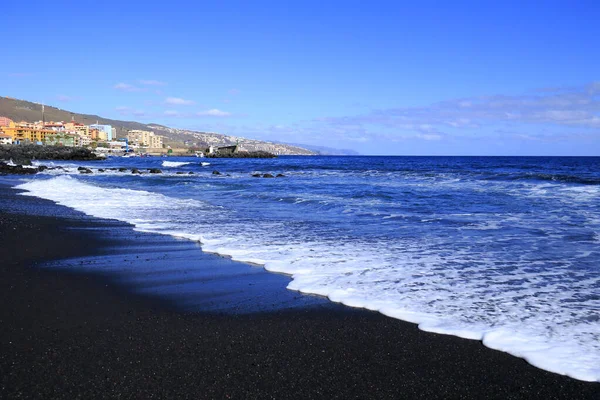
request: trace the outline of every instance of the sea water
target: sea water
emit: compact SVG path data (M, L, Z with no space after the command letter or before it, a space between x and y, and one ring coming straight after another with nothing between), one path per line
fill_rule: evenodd
M27 194L49 199L93 216L130 222L137 229L201 241L203 250L230 256L237 260L263 265L266 270L290 274L290 290L326 296L333 301L381 312L388 316L416 323L423 330L480 340L487 346L521 357L539 368L588 381L600 381L600 158L488 157L280 157L276 159L210 159L210 165L195 158L114 158L98 162L76 163L41 162L47 165L62 165L65 170L48 170L19 185ZM140 168L162 168L163 174L135 174L96 170L122 166ZM83 164L95 173L81 176L76 169ZM284 174L279 178L256 178L252 174Z

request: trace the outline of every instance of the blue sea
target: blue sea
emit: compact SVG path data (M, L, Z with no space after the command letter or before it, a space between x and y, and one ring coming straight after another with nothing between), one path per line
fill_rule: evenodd
M210 159L185 157L113 158L98 162L39 162L45 165L64 166L65 170L51 170L20 181L19 186L26 194L45 198L95 217L118 219L132 224L139 230L186 238L200 242L204 251L227 255L237 260L264 266L266 270L291 275L288 289L327 297L332 301L380 312L390 317L417 323L422 330L483 341L484 345L525 359L534 366L583 380L600 382L600 157L304 157L284 156L274 159ZM160 168L163 174L135 173L97 170L122 166L141 169ZM79 174L77 166L90 166L94 174ZM278 178L252 177L257 173L284 174Z

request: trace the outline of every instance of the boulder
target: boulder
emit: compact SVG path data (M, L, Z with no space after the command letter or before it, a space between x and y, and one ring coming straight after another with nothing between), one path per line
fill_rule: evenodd
M276 177L276 178L285 177L285 175L280 173L281 174L277 174Z
M0 173L15 174L34 174L38 172L38 168L25 168L21 165L12 166L2 162L0 162Z
M81 174L91 174L92 172L93 171L87 168L79 167L78 170Z
M252 177L259 178L261 177L261 174L257 173L253 174L252 173Z
M119 170L117 171L121 172L125 172L129 169L125 168L122 167L117 169Z
M153 174L158 174L162 173L162 170L155 168L150 168L148 171Z
M221 173L219 171L215 170L211 172L213 173L211 174L216 175L221 175Z
M272 174L268 173L265 174L264 173L262 177L265 178L274 178L274 176Z
M131 173L134 174L141 174L141 171L140 170L136 168L132 168Z

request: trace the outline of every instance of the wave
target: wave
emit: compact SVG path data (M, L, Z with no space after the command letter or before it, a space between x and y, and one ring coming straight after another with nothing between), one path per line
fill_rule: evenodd
M497 180L520 181L539 181L550 182L567 183L587 185L600 185L600 177L586 177L573 175L563 174L528 173L526 174L498 174L485 178L485 180Z
M524 257L518 260L508 259L504 245L494 252L494 237L481 236L454 237L453 249L445 239L416 240L410 235L393 239L358 237L332 226L307 220L286 221L267 218L254 218L238 210L228 210L197 199L185 199L148 191L91 185L75 177L61 176L48 179L34 179L18 186L30 195L46 198L96 217L116 219L133 224L136 229L200 241L204 251L231 256L235 260L263 265L266 270L291 275L289 289L328 297L332 301L380 312L388 316L418 324L422 330L480 340L487 346L523 358L539 368L587 381L600 381L600 324L589 319L590 310L594 310L599 300L593 294L600 290L600 277L573 275L573 266L569 261L554 260L550 267ZM298 207L290 196L288 207ZM489 229L493 227L481 225L472 228ZM469 242L480 237L481 242ZM500 264L511 265L503 269Z
M163 161L162 164L163 167L180 167L186 165L191 164L191 162L181 162L167 161Z

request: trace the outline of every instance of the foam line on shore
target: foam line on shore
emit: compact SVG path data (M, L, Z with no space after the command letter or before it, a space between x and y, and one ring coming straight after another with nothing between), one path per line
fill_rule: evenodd
M298 241L277 247L277 251L251 239L264 233L255 227L234 226L222 231L210 230L210 224L201 225L197 222L209 218L217 211L213 205L194 199L179 199L145 191L116 188L103 188L86 184L73 177L61 176L45 180L34 180L18 186L30 195L46 198L96 217L111 218L134 224L136 229L202 241L204 251L231 256L235 260L262 265L269 271L290 274L293 279L288 288L301 292L322 295L335 302L376 311L394 318L416 323L422 330L480 340L488 347L504 351L524 359L539 368L587 381L600 381L600 366L597 349L585 339L599 334L592 325L575 326L579 331L568 330L563 333L565 340L550 340L542 334L544 321L528 320L529 327L520 326L523 322L515 315L504 315L497 325L492 325L481 314L472 314L482 319L473 321L457 315L443 317L424 311L417 311L419 304L440 301L440 292L410 292L410 284L434 284L436 276L427 277L428 271L412 268L421 265L435 265L438 260L436 255L423 256L417 265L408 256L394 272L396 280L404 282L407 292L398 292L391 296L383 292L373 294L357 283L381 280L381 276L374 274L365 265L373 267L390 262L368 248L373 244L347 243L334 251L316 241L310 242ZM457 305L471 306L466 300L472 287L456 287ZM507 305L510 299L498 298ZM443 286L438 290L449 290ZM412 303L418 298L420 303ZM280 228L272 226L273 231ZM196 224L189 225L190 220Z

